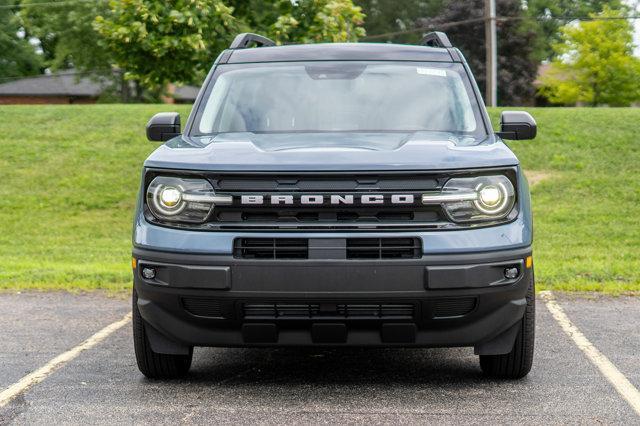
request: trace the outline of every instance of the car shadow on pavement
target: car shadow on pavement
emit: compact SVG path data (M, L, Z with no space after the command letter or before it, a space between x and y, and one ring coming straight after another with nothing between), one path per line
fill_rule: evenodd
M308 349L303 348L277 349L224 349L202 348L197 351L188 381L214 384L223 382L227 385L243 385L250 384L254 386L280 384L307 384L314 383L318 385L389 384L394 383L448 385L457 381L473 381L484 380L472 348L438 349L394 349L360 348Z

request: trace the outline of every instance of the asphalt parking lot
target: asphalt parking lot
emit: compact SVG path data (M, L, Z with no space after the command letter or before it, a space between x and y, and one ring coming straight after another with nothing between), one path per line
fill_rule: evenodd
M11 399L0 411L0 423L22 424L101 423L229 423L240 424L325 423L376 424L431 423L611 423L640 424L637 412L550 313L543 301L539 301L537 319L537 343L534 370L525 380L515 382L487 380L481 374L472 349L406 350L332 350L196 349L191 375L182 381L148 381L136 369L129 322ZM73 295L61 293L0 294L0 393L66 351L78 345L104 327L122 319L129 311L129 301L93 295ZM636 389L640 388L640 298L569 298L556 296L557 302L575 327L599 350Z

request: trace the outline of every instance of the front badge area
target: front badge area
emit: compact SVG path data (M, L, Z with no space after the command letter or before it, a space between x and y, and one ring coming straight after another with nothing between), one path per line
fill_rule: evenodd
M334 194L330 195L318 194L288 195L262 195L243 195L239 197L241 205L252 206L275 206L279 205L298 206L338 206L342 205L351 206L366 206L397 205L410 206L415 204L415 200L420 197L415 194L376 194L369 193L365 194Z

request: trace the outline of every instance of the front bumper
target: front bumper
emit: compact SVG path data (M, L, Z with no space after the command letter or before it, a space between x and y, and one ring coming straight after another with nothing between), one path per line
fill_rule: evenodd
M446 347L473 346L480 353L507 353L510 349L526 305L526 293L533 274L532 268L527 268L525 260L531 253L530 247L468 254L427 254L418 259L393 260L245 260L226 255L173 253L135 248L132 253L137 262L134 272L134 283L141 315L152 330L148 335L152 346L157 352L180 353L190 346L294 346L317 345ZM520 272L517 278L509 280L503 277L504 267L517 266ZM144 279L140 273L145 266L157 271L154 280Z

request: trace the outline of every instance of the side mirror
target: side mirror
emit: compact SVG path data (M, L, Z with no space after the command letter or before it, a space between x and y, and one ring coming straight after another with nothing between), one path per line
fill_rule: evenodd
M149 121L146 126L146 132L147 138L151 141L166 141L181 134L181 128L180 117L178 113L174 112L162 112L154 115Z
M520 140L535 139L537 132L537 125L535 120L529 113L522 111L505 111L501 113L500 128L501 126L500 132L495 133L501 138L511 140Z

